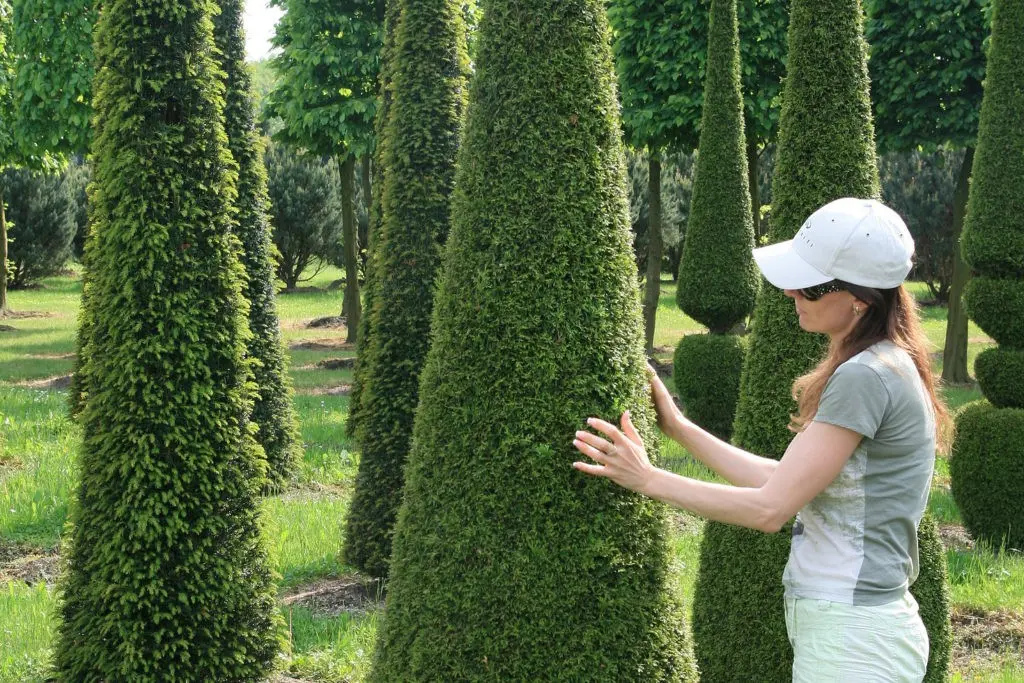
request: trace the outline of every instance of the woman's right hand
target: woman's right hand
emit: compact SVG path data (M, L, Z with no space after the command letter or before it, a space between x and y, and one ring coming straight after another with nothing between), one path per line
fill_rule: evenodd
M673 398L653 367L649 363L647 368L651 389L651 393L657 416L657 422L661 431L672 438L678 440L680 427L686 419L676 404Z

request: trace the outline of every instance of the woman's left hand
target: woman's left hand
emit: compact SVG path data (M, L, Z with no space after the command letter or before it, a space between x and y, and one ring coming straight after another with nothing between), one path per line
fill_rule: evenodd
M589 418L587 422L589 426L605 435L607 439L586 431L577 431L573 444L579 451L598 464L596 465L578 461L573 464L574 468L588 474L607 478L619 485L635 491L642 491L650 481L656 470L649 460L641 439L631 421L628 410L621 419L622 428L621 432L615 425L596 418Z

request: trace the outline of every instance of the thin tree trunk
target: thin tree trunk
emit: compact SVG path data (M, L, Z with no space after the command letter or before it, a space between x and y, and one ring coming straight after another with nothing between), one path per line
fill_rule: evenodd
M361 249L361 261L364 267L369 254L369 233L372 228L372 210L373 204L372 189L371 166L371 154L365 154L361 160L361 182L367 219L365 224L361 224L358 239L359 248Z
M658 150L649 150L649 207L648 248L644 305L643 309L645 329L645 346L647 355L652 355L657 309L660 297L661 264L663 249L661 203L661 164Z
M347 342L355 342L361 313L358 277L358 256L354 208L353 204L355 176L355 158L351 155L347 155L344 161L338 161L341 178L342 202L342 213L345 271L346 269L346 283L344 293L342 315L346 317L347 335Z
M954 231L956 235L954 269L952 283L949 293L948 318L943 355L943 366L942 379L949 384L962 384L970 381L967 363L968 337L968 320L962 301L962 295L965 287L970 278L970 269L963 260L960 244L969 193L969 183L973 164L974 147L967 147L958 177L954 200L953 215Z
M0 186L0 317L8 312L7 299L7 279L8 257L8 243L7 228L4 201L4 191L2 186Z
M748 170L748 180L751 202L755 239L759 241L761 234L760 207L759 168L759 156L758 143L755 136L752 132L753 126L747 126L747 141L746 150Z

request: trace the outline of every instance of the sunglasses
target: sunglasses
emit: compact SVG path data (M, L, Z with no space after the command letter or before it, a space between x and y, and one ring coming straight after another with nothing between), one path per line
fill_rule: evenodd
M803 298L809 301L816 301L828 294L843 291L846 289L845 285L838 280L834 280L829 282L818 285L797 290Z

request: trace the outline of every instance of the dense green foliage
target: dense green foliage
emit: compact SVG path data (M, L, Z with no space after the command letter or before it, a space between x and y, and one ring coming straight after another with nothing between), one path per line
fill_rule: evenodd
M245 63L241 0L219 0L220 12L214 19L214 35L225 77L224 125L229 149L238 169L235 231L242 244L242 261L247 275L244 293L249 303L249 324L251 335L247 344L248 356L256 361L253 366L256 391L251 420L258 426L257 441L263 448L267 460L270 485L277 487L283 485L296 468L299 455L298 437L275 300L275 275L274 252L268 215L269 203L266 172L263 162L263 147L255 123L250 72Z
M1024 517L1021 512L1021 493L1024 489L1024 424L1024 410L1018 407L998 408L985 400L966 405L957 415L957 430L950 467L953 494L966 526L974 537L991 542L996 547L1024 549Z
M67 570L60 584L62 617L53 659L59 681L260 680L270 673L282 641L263 536L258 496L267 468L249 420L252 402L250 361L245 359L249 331L240 243L231 230L236 174L222 125L223 89L215 61L211 18L216 6L204 0L182 0L160 4L129 2L106 4L98 29L95 93L94 182L91 198L92 233L85 248L90 269L84 306L82 444Z
M903 217L915 243L914 266L911 278L925 283L934 299L942 304L948 301L954 273L954 263L957 238L954 222L954 198L958 171L965 155L962 151L940 149L930 153L916 151L904 152L891 152L880 157L879 168L882 190L882 201Z
M12 276L8 284L13 288L28 286L60 271L71 254L73 241L76 231L74 198L70 187L61 175L43 174L23 169L9 169L0 174L0 195L7 197L8 206L6 215L10 242L8 255Z
M11 47L17 56L16 107L13 112L25 155L40 158L48 154L70 155L86 153L91 135L92 87L94 72L92 36L100 5L92 0L15 0L14 5L14 34Z
M689 153L662 154L661 175L661 191L663 258L661 270L669 272L674 281L677 277L680 263L691 197L694 155ZM649 229L650 224L649 165L646 151L626 149L629 190L631 231L633 238L633 247L638 273L641 277L647 268Z
M372 312L375 304L377 284L376 269L376 238L383 222L383 194L381 190L385 185L386 171L384 160L388 144L387 133L392 95L392 81L394 44L400 17L399 0L385 0L384 35L380 52L379 78L379 92L374 123L376 144L372 167L373 185L379 190L374 194L369 217L370 221L366 262L364 270L365 284L363 291L363 302L368 314L361 317L357 337L358 354L350 396L350 407L345 430L358 441L360 420L363 413L362 389L364 378L371 370L374 361L369 357L369 340L372 336Z
M1000 345L998 351L989 351L978 370L980 385L988 402L969 406L959 415L951 471L953 493L969 530L978 538L1024 549L1024 509L1019 503L1024 490L1022 447L1024 440L1024 363L1019 361L1024 349L1024 187L1020 182L1024 169L1024 7L1020 3L993 0L992 34L988 56L988 69L980 118L977 153L962 244L965 258L977 274L965 290L964 303L972 319Z
M711 7L709 50L699 151L696 162L692 199L677 292L677 302L682 310L717 334L726 333L751 313L761 280L750 250L754 245L740 85L739 40L735 0L713 0Z
M952 648L952 626L950 616L950 590L947 579L948 571L945 550L937 523L932 515L926 511L919 525L918 532L919 576L909 590L918 603L921 617L929 636L929 657L924 683L945 683L948 679Z
M319 267L311 272L309 268L325 264L334 246L341 238L340 202L338 196L337 181L330 167L312 154L300 154L282 144L269 144L264 155L268 179L273 241L278 251L277 274L289 290L295 288L305 273L307 279L319 272Z
M808 216L826 203L842 196L878 197L879 190L860 0L793 0L790 26L788 68L781 117L769 243L791 239ZM790 681L791 655L783 621L781 578L790 543L787 532L771 536L711 523L705 529L694 607L694 636L699 665L705 680ZM786 426L796 407L790 395L792 382L821 359L824 340L801 331L791 301L777 288L763 288L755 308L753 337L743 373L734 434L735 442L746 450L780 459L792 437ZM942 567L936 562L923 558L922 567ZM927 615L926 623L942 621Z
M14 100L13 83L15 79L15 59L10 45L13 28L13 11L10 5L10 0L0 0L0 111L8 112L13 110ZM13 117L5 116L0 118L0 170L10 162L9 158L15 146L15 133L13 129Z
M370 356L375 359L371 371L363 376L362 396L361 457L345 534L344 561L375 577L387 577L392 535L404 483L403 471L408 454L419 393L419 378L428 349L435 280L449 229L450 202L467 93L468 61L465 30L459 0L436 0L432 2L400 2L401 19L395 45L385 164L387 176L383 191L383 220L375 250L377 287L374 298Z
M868 18L864 31L870 47L869 67L871 78L877 144L883 152L924 149L930 151L945 145L956 147L973 146L977 134L985 67L984 43L989 33L984 10L991 0L864 0Z
M484 4L476 67L453 199L452 224L435 298L431 345L424 368L403 503L396 526L385 622L380 627L371 681L516 680L608 680L680 681L696 679L683 615L669 585L664 506L573 470L572 436L589 414L615 420L628 408L652 452L658 448L646 377L635 266L630 252L624 166L607 25L600 0L493 0Z
M731 437L746 347L743 338L735 335L721 334L705 335L686 335L680 341L675 351L673 368L673 378L676 390L688 418L727 442Z

